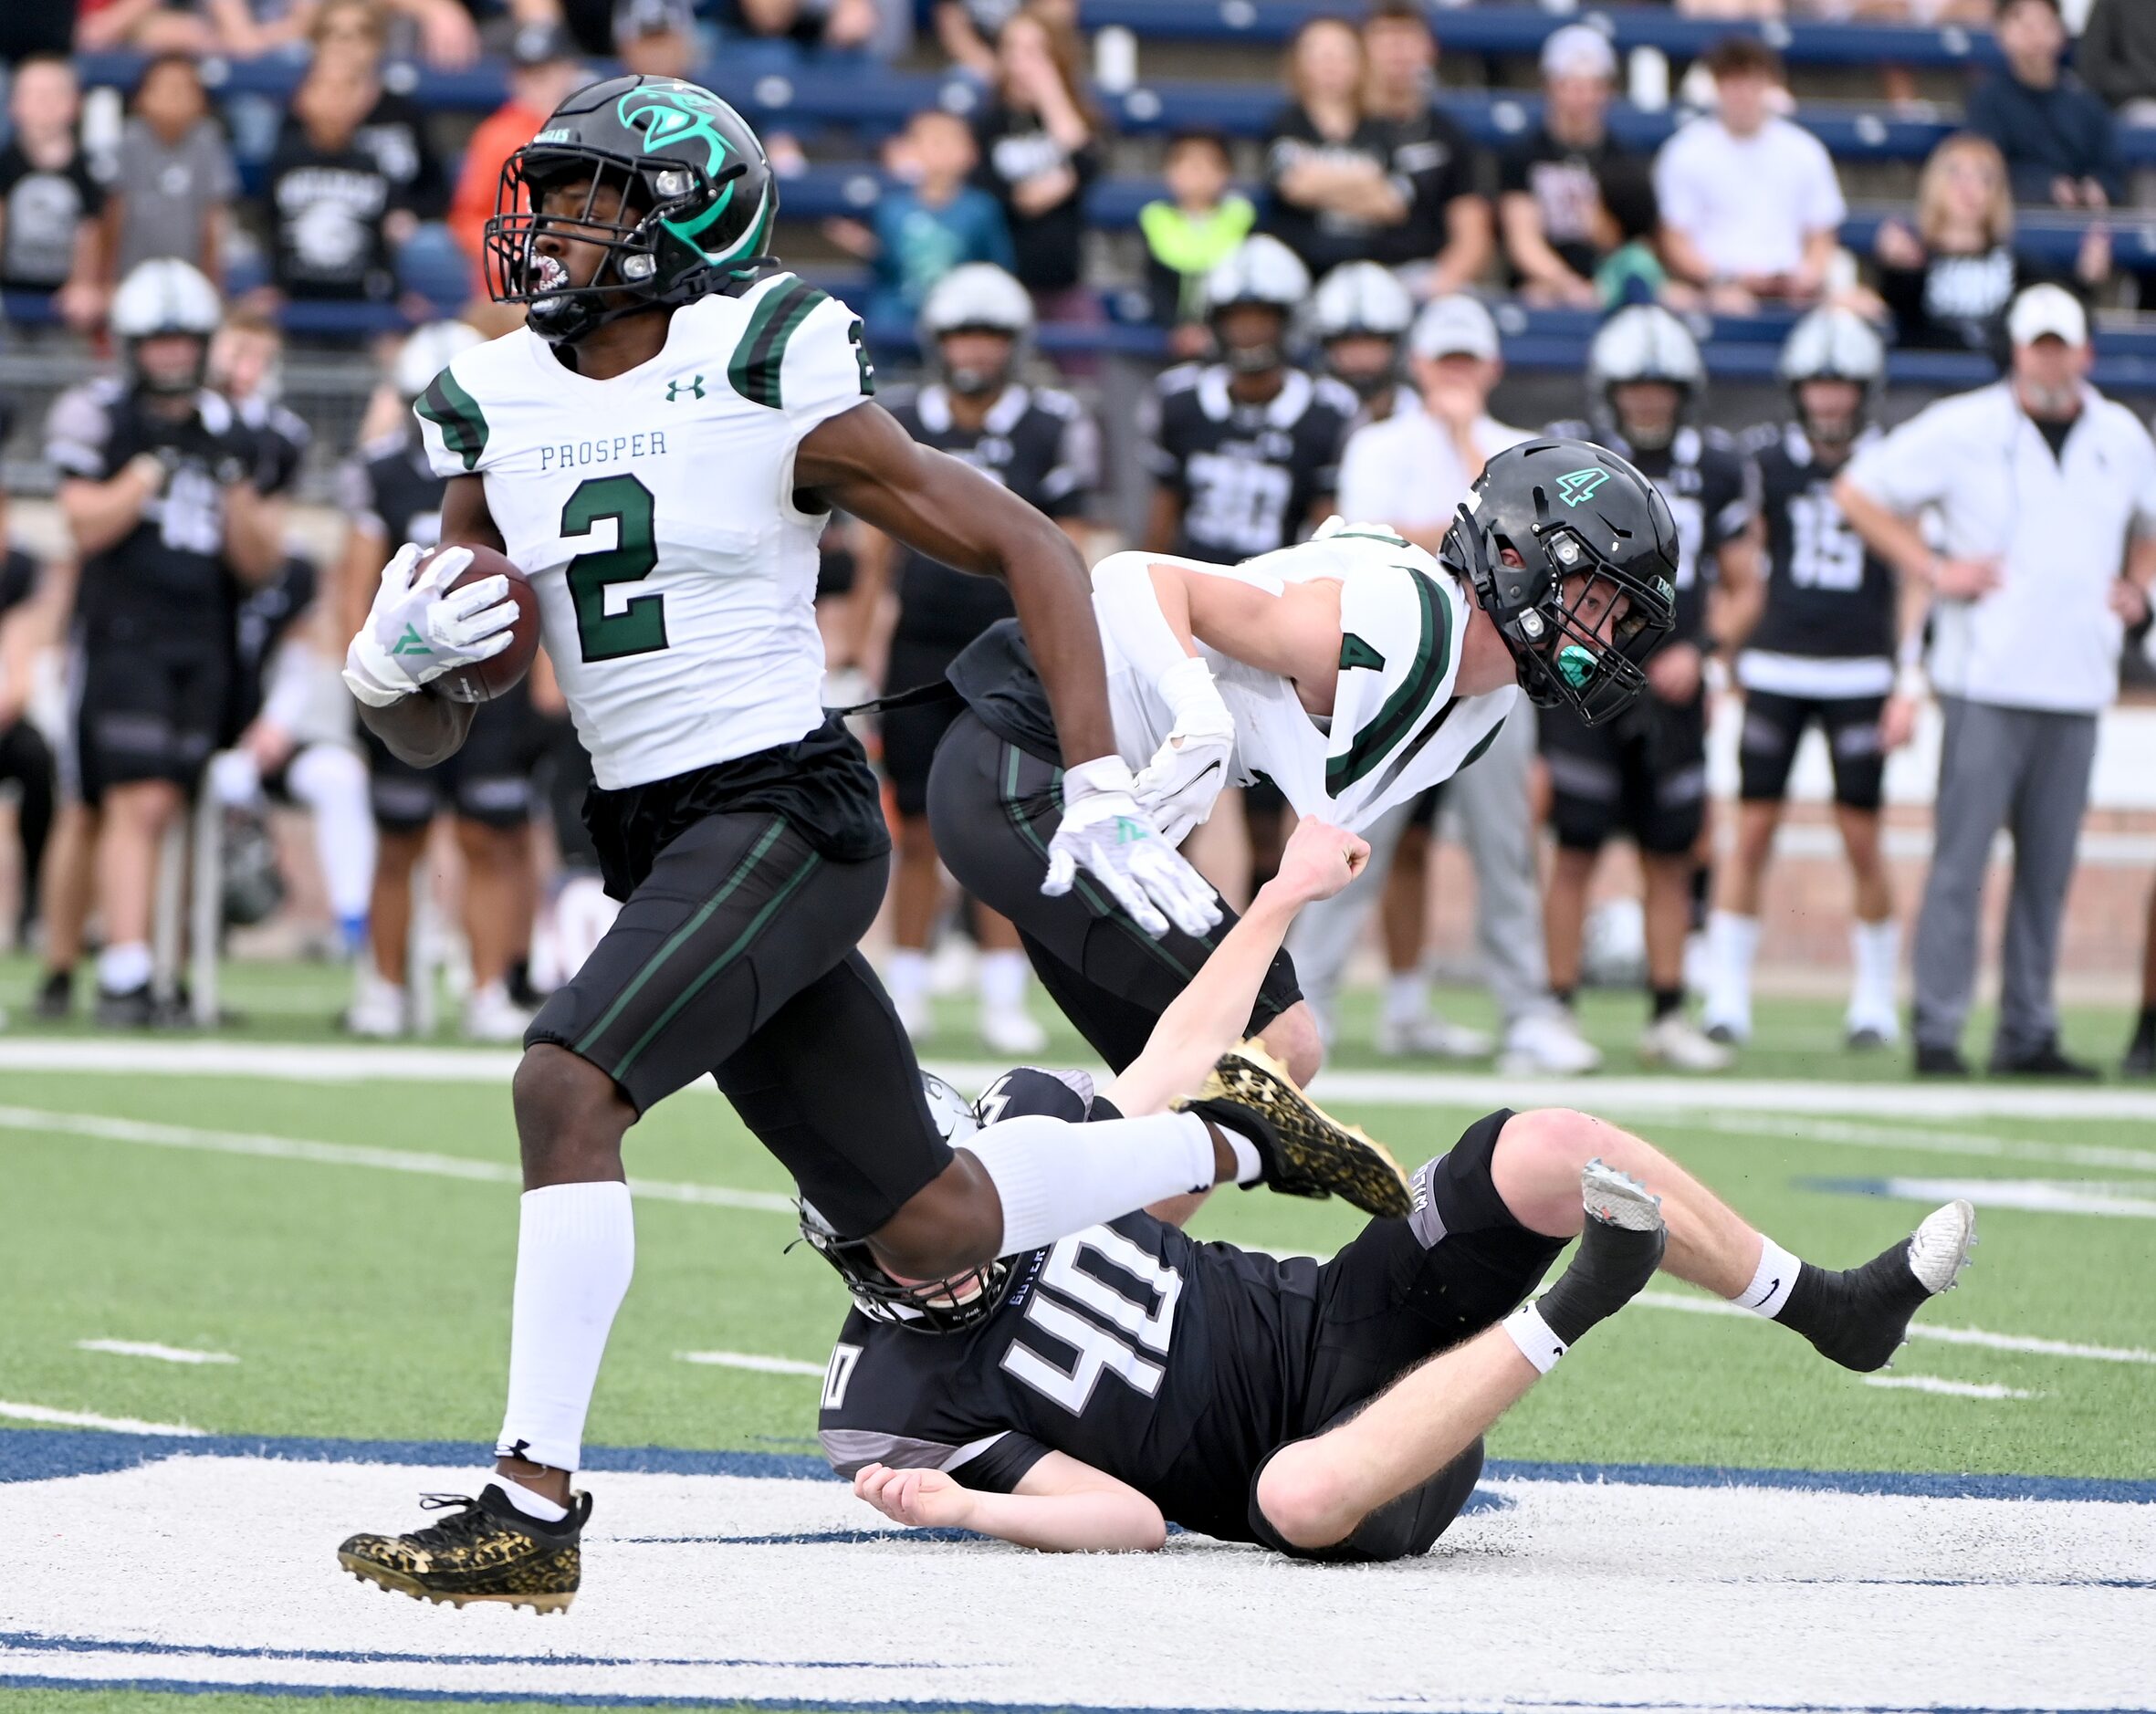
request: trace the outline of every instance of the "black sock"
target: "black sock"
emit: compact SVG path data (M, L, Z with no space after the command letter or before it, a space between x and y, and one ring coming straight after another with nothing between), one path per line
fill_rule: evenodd
M1824 1356L1860 1373L1883 1367L1902 1342L1910 1318L1931 1295L1909 1265L1909 1240L1901 1239L1862 1267L1847 1270L1826 1270L1803 1261L1787 1300L1774 1320L1803 1334Z
M2136 1043L2156 1043L2156 1005L2143 1005L2139 1013L2133 1039Z
M1692 932L1702 932L1707 925L1711 890L1711 865L1706 862L1694 865L1690 881L1690 926Z
M1554 999L1568 1011L1573 1010L1576 988L1571 986L1559 987L1553 985L1551 991Z
M1659 1266L1668 1237L1664 1228L1638 1232L1589 1218L1579 1248L1565 1273L1536 1301L1535 1308L1553 1334L1568 1348L1589 1329L1629 1302Z
M1651 987L1652 1021L1658 1022L1672 1013L1681 1010L1684 1003L1684 988L1680 985L1673 988Z

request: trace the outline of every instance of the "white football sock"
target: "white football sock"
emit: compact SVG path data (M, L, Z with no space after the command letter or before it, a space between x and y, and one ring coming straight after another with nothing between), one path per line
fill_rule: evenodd
M1523 1305L1503 1321L1502 1327L1523 1354L1541 1374L1547 1374L1565 1353L1566 1347L1548 1326L1533 1302Z
M1198 1114L1174 1113L1080 1124L1038 1113L1003 1120L968 1138L962 1146L976 1156L995 1186L1004 1212L1000 1255L1023 1254L1093 1225L1127 1214L1160 1199L1211 1187L1216 1178L1211 1134Z
M98 979L100 988L110 993L126 993L141 988L150 980L153 970L152 948L145 943L124 943L107 946L99 953L97 962Z
M370 804L370 783L366 764L356 752L335 744L317 744L301 750L287 769L287 786L295 800L307 807L312 814L318 855L333 914L340 922L363 921L369 911L377 850L377 832Z
M584 1423L609 1332L630 1282L634 1259L633 1219L626 1185L610 1181L552 1186L524 1193L521 1199L507 1408L497 1453L572 1472L578 1468Z
M922 998L927 994L930 974L929 956L923 950L901 947L892 950L884 977L885 988L895 1004L904 1006Z
M1717 909L1710 914L1708 925L1711 988L1705 1005L1710 1017L1744 1017L1749 1014L1754 961L1761 933L1759 918Z
M1387 1023L1408 1024L1421 1019L1427 1011L1429 994L1428 977L1418 970L1389 974L1385 987L1384 1017Z
M1851 925L1851 943L1854 969L1851 1010L1890 1017L1894 1014L1900 938L1898 921L1890 916L1878 923L1857 922Z
M486 1479L500 1488L516 1510L541 1522L560 1523L569 1516L569 1509L549 1499L513 1479L490 1470Z
M993 1012L1018 1010L1023 1006L1029 973L1027 956L1021 950L984 951L977 966L977 985L979 1002L984 1009Z
M1774 1319L1785 1304L1796 1282L1802 1263L1798 1258L1763 1234L1761 1259L1751 1284L1732 1301L1739 1306L1769 1320Z

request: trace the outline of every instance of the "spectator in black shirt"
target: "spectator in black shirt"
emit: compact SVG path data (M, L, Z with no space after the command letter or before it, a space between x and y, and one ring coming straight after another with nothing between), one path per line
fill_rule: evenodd
M379 91L354 66L333 61L314 66L298 89L268 171L267 194L273 222L273 279L288 298L384 302L395 295L392 246L409 237L416 224L403 190L358 137L361 127Z
M2156 106L2156 10L2138 0L2094 0L2078 45L2075 66L2091 89L2130 123L2148 123Z
M442 163L428 140L424 114L409 97L386 89L381 79L381 64L385 48L388 17L377 0L322 0L309 28L316 70L335 69L362 79L374 94L353 136L357 145L373 158L405 205L418 219L441 219L447 204L447 183Z
M1607 37L1592 27L1574 24L1554 33L1544 44L1541 58L1544 99L1541 124L1507 144L1500 155L1499 217L1516 287L1528 302L1593 309L1601 300L1593 277L1601 259L1596 240L1598 177L1607 163L1628 153L1609 136L1607 121L1617 61Z
M2120 200L2120 176L2113 117L2098 97L2060 64L2067 36L2056 0L2004 0L1994 28L2006 65L1977 86L1965 108L1968 128L1994 141L2009 164L2015 198L2022 203L2101 210Z
M1422 297L1434 298L1461 290L1481 276L1493 250L1491 210L1480 187L1480 152L1462 129L1433 102L1439 47L1423 8L1416 0L1377 0L1362 29L1366 68L1364 110L1387 128L1387 172L1408 198L1405 220L1375 234L1367 258L1404 272Z
M975 120L981 159L975 180L1002 202L1012 236L1016 276L1031 291L1043 320L1096 320L1100 310L1089 295L1079 291L1085 189L1101 169L1097 121L1083 91L1080 43L1058 8L1030 3L1012 15L997 38L998 72L994 98Z
M9 102L15 132L0 156L0 290L57 294L57 307L71 327L83 331L94 327L103 314L101 225L104 193L89 168L76 134L79 100L75 71L65 58L40 57L24 60L16 70Z
M1262 225L1292 249L1313 275L1321 275L1345 261L1366 259L1410 218L1416 188L1393 173L1391 127L1365 110L1363 97L1366 63L1362 39L1353 24L1322 16L1304 24L1291 42L1285 65L1292 99L1273 120L1268 141L1266 172L1270 193Z
M1921 175L1914 230L1898 219L1882 223L1876 242L1879 295L1896 321L1900 345L1911 348L1983 351L2004 363L2008 349L2004 327L2007 307L2025 286L2056 277L2056 271L2016 252L2014 242L2015 217L2005 162L1991 141L1962 132L1936 147ZM2109 239L2103 227L2092 225L2085 235L2072 278L2058 280L2085 298L2108 278L2111 264Z

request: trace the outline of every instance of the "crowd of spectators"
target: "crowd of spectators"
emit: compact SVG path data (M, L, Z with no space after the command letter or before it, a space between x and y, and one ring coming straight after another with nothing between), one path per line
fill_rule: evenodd
M221 352L297 308L358 306L381 315L309 329L393 365L379 329L456 308L483 332L507 326L487 298L483 234L508 158L601 62L747 88L763 78L940 57L940 98L877 140L878 194L815 235L866 273L853 293L876 344L908 345L943 282L984 267L1016 283L1028 308L984 392L956 381L984 369L926 330L922 356L942 378L907 403L918 429L971 457L1021 419L1052 441L1075 401L1023 386L1015 368L1034 329L1149 320L1168 360L1145 426L1151 545L1225 559L1285 546L1355 493L1417 540L1441 534L1452 496L1510 436L1487 406L1503 368L1491 302L1607 315L1635 308L1730 317L1843 307L1904 347L2012 357L2009 309L2034 285L2057 286L2086 310L2131 304L2140 282L2116 263L2107 215L2133 200L2118 128L2156 120L2156 28L2134 0L2093 0L2076 48L2057 0L1686 0L1692 16L1994 23L2001 63L1969 78L1958 120L1861 255L1850 252L1843 171L1810 129L1765 37L1737 29L1701 56L1667 141L1642 148L1619 94L1628 71L1597 23L1552 24L1539 51L1539 100L1488 148L1444 89L1441 10L1414 0L1356 0L1301 25L1280 57L1279 106L1257 140L1169 121L1158 144L1115 137L1073 0L84 0L76 16L0 23L8 123L0 149L0 286L26 312L24 338L57 328L136 364L157 355L112 320L120 286L152 264L185 264L231 313ZM303 434L275 427L272 392L237 384L221 356L203 396L166 384L141 412L78 390L49 435L83 565L111 558L142 531L227 567L215 624L237 638L281 602L299 654L379 555L379 501L349 501L357 540L325 601L264 543L304 456ZM239 746L276 792L294 755L235 716L221 677L215 719L176 688L192 723L165 721L166 762L59 810L47 890L49 1006L61 1007L93 895L109 941L98 984L118 1022L141 1016L151 853L210 748ZM384 821L378 779L372 814L395 883L355 903L351 837L341 837L333 913L364 977L354 1016L372 1033L408 1023L399 889L429 820ZM446 785L439 799L477 873L476 1034L513 1029L533 882L490 887L516 869L501 830ZM1554 997L1547 969L1522 973L1504 998L1505 1040L1540 1070L1581 1069L1581 1046L1552 1009L1577 979L1573 957ZM58 610L11 558L0 589L0 765L30 776L10 640ZM415 103L400 66L506 69L508 99L475 125ZM1387 1038L1404 1050L1487 1051L1426 1011L1411 960L1397 961ZM1104 243L1090 203L1106 175L1144 162L1159 173L1130 242ZM289 101L267 115L225 93L214 62L267 58L297 68ZM78 55L131 54L119 122L87 123ZM782 182L820 159L858 163L863 134L768 138ZM1397 839L1397 946L1412 946L1429 816ZM1541 907L1503 884L1522 838L1474 841L1480 885L1516 917ZM350 831L353 780L328 765L302 770L319 820ZM327 448L379 484L401 481L397 444ZM1250 793L1250 843L1260 871L1280 841L1279 804ZM884 672L865 620L833 626L841 664ZM575 768L550 741L525 757L513 825L529 819L532 774ZM920 951L932 871L914 862L907 949ZM1523 805L1531 747L1484 770ZM141 737L141 711L115 695L108 750ZM1009 1019L1014 967L998 940L997 1004ZM54 819L25 786L25 844ZM1054 496L1074 534L1087 528L1082 490ZM392 385L369 420L403 434ZM1669 1063L1710 1064L1703 1040L1683 1042ZM2047 242L2063 221L2079 227L2070 260Z

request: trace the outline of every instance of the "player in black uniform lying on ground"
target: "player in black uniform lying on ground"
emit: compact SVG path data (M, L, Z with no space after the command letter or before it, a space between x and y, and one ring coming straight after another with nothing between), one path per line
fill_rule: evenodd
M804 1207L804 1236L845 1278L855 1300L826 1373L819 1436L829 1459L879 1511L906 1525L965 1528L1038 1549L1157 1549L1169 1523L1305 1557L1381 1561L1426 1552L1464 1505L1482 1465L1482 1436L1592 1325L1618 1310L1661 1268L1787 1325L1844 1367L1872 1371L1890 1359L1917 1308L1956 1279L1974 1233L1970 1204L1951 1203L1868 1264L1838 1273L1798 1261L1646 1142L1581 1113L1550 1110L1488 1114L1416 1175L1411 1215L1375 1220L1330 1262L1273 1257L1189 1238L1179 1227L1201 1198L1182 1197L954 1280L926 1283L895 1279ZM1306 818L1296 829L1278 873L1161 1019L1145 1052L1099 1094L1082 1073L1011 1071L969 1108L943 1084L941 1106L956 1127L1040 1125L1182 1109L1188 1124L1305 1123L1314 1110L1279 1075L1232 1050L1272 955L1298 908L1344 887L1368 849L1354 835ZM1523 1302L1573 1237L1582 1240L1568 1269L1533 1305Z

